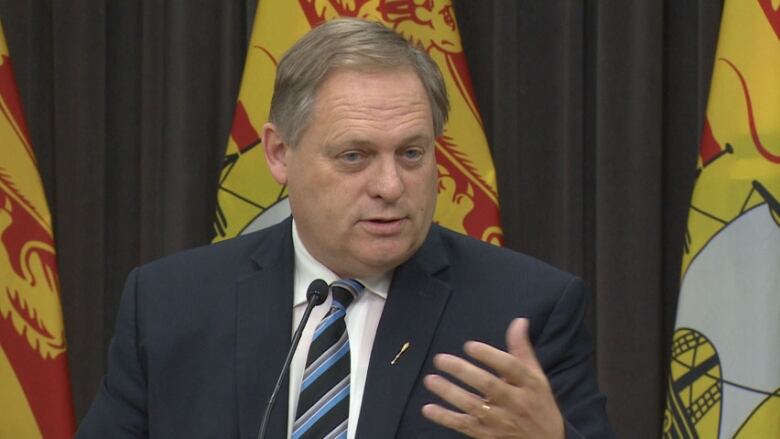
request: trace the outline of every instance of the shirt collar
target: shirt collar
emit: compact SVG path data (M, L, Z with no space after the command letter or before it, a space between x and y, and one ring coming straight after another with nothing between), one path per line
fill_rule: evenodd
M336 274L313 257L303 244L297 231L297 226L293 218L292 236L294 251L295 263L294 267L297 286L298 284L307 286L314 279L320 278L324 280L329 284L340 278ZM374 294L386 300L393 273L393 269L378 276L367 278L357 278L366 287L366 291ZM296 307L306 303L306 288L294 288L293 306Z

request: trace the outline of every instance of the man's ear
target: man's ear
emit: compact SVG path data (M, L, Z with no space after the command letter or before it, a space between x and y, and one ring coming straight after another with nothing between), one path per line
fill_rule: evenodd
M273 177L278 183L283 185L287 184L287 155L289 146L284 142L278 129L274 124L269 122L263 125L262 134L262 143L264 147L266 161Z

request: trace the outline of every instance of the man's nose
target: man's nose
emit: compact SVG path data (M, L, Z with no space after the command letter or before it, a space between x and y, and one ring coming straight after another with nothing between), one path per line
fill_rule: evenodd
M379 160L369 185L369 193L372 197L381 198L388 202L393 202L399 199L405 191L404 183L402 178L400 166L393 157Z

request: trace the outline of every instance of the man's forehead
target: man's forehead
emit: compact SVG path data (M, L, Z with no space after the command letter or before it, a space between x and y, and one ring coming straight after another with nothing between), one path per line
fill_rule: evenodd
M346 145L367 147L381 143L396 146L416 142L423 146L434 141L433 117L431 103L421 82L415 72L409 69L391 69L382 70L342 69L329 75L319 86L312 103L305 132L315 127L324 142L332 146L341 146ZM375 128L380 129L395 140L384 142L376 137ZM404 141L397 140L402 136Z
M399 66L343 66L335 68L330 71L319 81L314 93L315 101L320 92L325 88L331 88L337 84L343 84L353 90L359 83L354 80L362 78L380 78L384 79L401 77L413 80L420 87L416 90L411 90L407 88L401 91L421 92L421 96L427 99L427 95L422 81L417 74L410 66Z
M430 111L430 102L422 83L414 72L388 70L367 72L346 70L330 76L320 84L314 96L314 109L322 109L326 111L332 111L334 107L359 104L368 106L360 110L376 108L388 110L392 110L395 104L412 111L421 110ZM349 111L351 107L338 109Z

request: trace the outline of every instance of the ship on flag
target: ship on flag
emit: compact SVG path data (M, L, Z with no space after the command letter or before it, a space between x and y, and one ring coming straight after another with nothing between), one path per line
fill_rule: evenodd
M63 319L61 310L58 275L51 218L38 171L37 163L23 115L4 34L0 23L0 438L71 438L75 431L69 379Z
M287 217L290 213L285 187L276 183L267 168L259 133L268 116L277 62L293 43L311 29L324 21L341 17L358 17L382 22L427 52L439 65L448 89L451 106L450 118L443 135L436 140L436 155L439 173L437 204L434 221L449 228L500 246L504 238L499 222L499 204L494 167L476 103L461 43L456 19L450 0L430 0L423 2L408 0L264 0L258 4L239 95L219 181L215 222L215 242L266 227Z
M671 350L671 361L662 434L664 438L780 438L780 0L726 0L724 8L697 168L698 173L690 206L682 268L682 277L676 324Z

